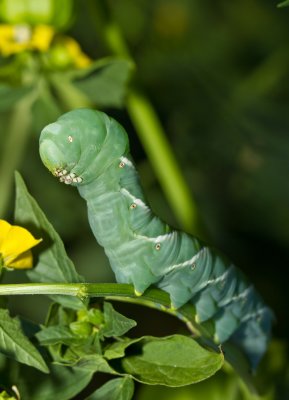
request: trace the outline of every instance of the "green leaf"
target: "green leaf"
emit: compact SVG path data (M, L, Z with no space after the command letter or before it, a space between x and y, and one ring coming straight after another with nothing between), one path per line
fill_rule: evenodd
M86 309L80 310L77 312L78 320L81 321L87 321L94 325L98 327L104 323L104 319L103 314L99 309L94 308L90 308L89 310Z
M86 400L129 400L132 398L134 390L134 384L131 378L127 377L119 378L111 380L106 383L100 388L96 390L93 394L89 396Z
M75 344L79 343L80 339L80 338L73 333L68 327L62 326L51 326L40 331L35 335L39 341L41 345L47 346L48 345L54 345L60 343L62 343L68 345Z
M5 390L1 392L0 395L0 400L13 400L17 399L13 396L12 398Z
M67 326L72 322L75 320L75 310L63 307L57 303L52 303L48 311L45 324L48 328L48 326L53 326L57 325Z
M62 110L61 110L56 98L51 92L48 84L46 80L42 79L43 80L39 80L38 87L38 96L33 104L31 108L33 118L32 122L34 131L39 133L47 123L51 121L55 121L61 114Z
M79 331L71 330L71 328L66 326L51 326L40 331L35 335L41 344L45 346L53 345L61 343L69 346L74 344L77 345L81 345L82 343L89 342L93 339L94 335L92 332L92 328L89 323L89 335L85 327L84 334L80 336ZM72 324L85 324L82 322L76 322ZM81 334L83 331L81 329ZM82 329L82 327L79 328Z
M92 372L101 372L113 374L118 374L108 363L101 355L97 354L90 354L84 356L75 364L72 366L79 368Z
M289 0L285 0L287 1L284 1L278 4L277 7L280 7L278 8L289 6Z
M15 106L15 104L29 92L31 91L31 87L26 86L16 87L15 88L11 86L4 84L0 84L0 112L7 111Z
M133 344L138 342L142 340L144 338L138 338L132 339L128 338L124 337L126 338L119 338L118 341L114 342L106 347L104 354L104 357L109 360L124 357L126 348Z
M13 359L21 363L23 363L38 369L43 372L48 373L49 371L47 365L38 351L34 346L23 333L21 329L20 321L16 318L11 318L8 313L8 310L0 309L0 352Z
M93 334L91 337L84 339L80 339L79 342L68 347L66 351L62 351L66 349L63 346L59 353L55 347L56 353L54 350L55 359L61 364L74 366L78 366L82 368L93 369L95 368L93 364L95 363L94 357L97 357L102 354L101 345L97 334ZM105 370L107 371L107 364L108 363L104 362L105 366ZM92 357L92 360L86 358L88 357Z
M253 395L245 390L245 386L241 384L240 379L231 371L226 372L223 370L209 379L194 385L188 385L176 388L167 387L158 385L142 385L141 390L141 394L138 399L178 400L277 400L276 395L273 390L265 395L261 396ZM277 398L282 400L282 395Z
M122 365L126 373L130 374L137 380L143 383L150 384L157 384L175 387L186 385L198 382L208 378L214 374L222 367L224 360L223 354L209 351L200 346L195 340L189 337L181 335L174 335L163 338L152 338L148 337L144 339L140 354L129 356L122 360Z
M21 399L38 400L42 399L65 400L69 400L73 398L82 390L87 386L91 379L93 374L88 371L75 368L65 367L52 364L50 368L51 371L49 376L32 371L29 369L20 369L16 378L16 380L14 375L14 381L17 382L17 386L21 394Z
M83 278L77 273L72 262L66 253L62 240L54 229L33 197L29 193L22 178L19 173L15 173L16 187L15 221L22 226L26 227L37 238L43 238L43 242L39 245L37 250L40 251L37 267L27 273L28 277L33 281L38 282L82 282ZM53 296L53 299L67 306L76 308L83 307L81 300L76 298L64 296Z
M70 325L69 327L72 332L78 337L80 338L84 338L91 337L91 336L93 333L93 328L91 324L89 322L85 321L73 321Z
M91 102L99 107L119 107L123 105L124 99L126 92L128 82L133 69L133 65L131 61L124 59L111 59L107 60L101 60L101 63L95 63L94 70L90 68L89 75L76 79L73 82L76 87L83 92L84 92Z
M135 321L126 317L114 310L113 306L110 303L104 302L104 316L105 322L104 326L100 329L100 334L106 337L121 336L123 335L132 328L136 326L137 324Z

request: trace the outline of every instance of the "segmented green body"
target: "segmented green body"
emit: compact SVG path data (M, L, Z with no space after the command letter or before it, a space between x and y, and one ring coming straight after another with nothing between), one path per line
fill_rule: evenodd
M256 366L266 349L271 327L272 313L238 269L221 256L190 235L173 229L154 215L150 209L143 193L135 167L130 155L128 139L125 131L117 122L101 112L84 109L78 109L65 114L54 123L44 128L40 138L40 155L47 168L63 182L77 186L80 194L87 202L89 222L96 239L104 248L118 283L132 283L137 294L142 294L152 283L170 294L172 307L178 308L191 300L195 306L199 323L212 319L215 324L215 340L222 343L230 339L239 345L247 355L253 367Z

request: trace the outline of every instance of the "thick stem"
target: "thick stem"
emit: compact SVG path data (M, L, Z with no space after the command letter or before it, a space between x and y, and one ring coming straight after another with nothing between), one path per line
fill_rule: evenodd
M65 109L70 110L76 108L91 107L91 103L85 95L74 86L64 74L59 73L55 73L50 75L49 79L54 89L55 89L60 100Z
M172 309L170 305L170 299L169 294L159 289L154 288L150 288L141 296L136 296L132 285L128 284L106 283L93 284L91 283L27 283L23 284L0 284L0 296L7 295L65 295L78 297L82 299L97 297L102 297L107 299L132 303L156 309L169 314L173 315L185 323L190 331L196 336L209 336L207 331L195 323L195 311L193 306L189 304L177 310Z
M161 290L152 288L147 290L141 297L136 295L133 286L129 284L107 283L101 283L97 284L91 283L26 283L22 284L0 284L0 295L60 295L65 295L74 296L82 298L93 297L105 297L116 298L125 297L133 299L138 303L142 304L142 301L151 301L168 308L170 307L170 299L168 294Z

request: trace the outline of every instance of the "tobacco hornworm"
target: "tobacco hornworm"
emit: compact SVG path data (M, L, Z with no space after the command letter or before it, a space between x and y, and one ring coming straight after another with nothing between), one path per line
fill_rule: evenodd
M148 205L139 182L139 178L129 151L129 144L126 132L120 124L102 112L86 109L78 109L64 114L56 122L45 127L40 135L40 155L45 166L64 183L77 186L80 194L87 202L89 223L96 239L104 248L116 277L118 283L132 283L137 294L141 295L149 286L153 284L169 293L172 306L177 309L190 300L196 307L198 323L213 319L215 326L215 342L222 343L229 340L237 344L247 356L253 368L255 368L266 349L271 329L272 313L252 286L246 280L240 271L223 257L190 235L173 229L153 214Z

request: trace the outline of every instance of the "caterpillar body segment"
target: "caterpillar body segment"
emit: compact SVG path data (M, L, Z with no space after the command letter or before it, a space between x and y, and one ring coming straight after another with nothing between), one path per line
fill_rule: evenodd
M125 131L119 123L101 112L87 109L79 109L66 113L55 122L44 128L40 137L40 155L47 168L64 183L76 186L87 204L89 223L97 240L104 248L116 277L118 283L132 283L136 291L140 296L152 283L170 294L172 306L175 310L190 301L195 305L199 324L212 319L215 325L215 340L220 343L230 340L238 345L247 356L254 370L266 350L271 330L272 312L263 302L260 296L239 270L218 253L187 233L173 229L153 214L143 192L136 169L130 154L128 138Z

